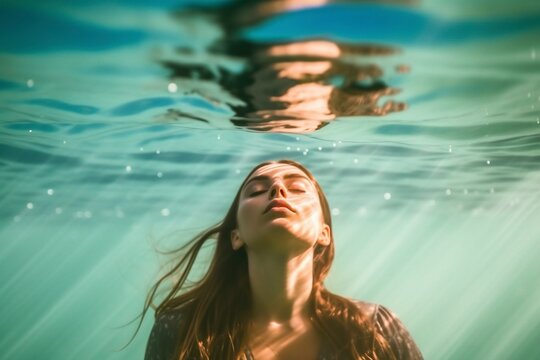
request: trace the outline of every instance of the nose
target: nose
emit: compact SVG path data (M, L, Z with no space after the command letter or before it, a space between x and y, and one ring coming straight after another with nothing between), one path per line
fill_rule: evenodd
M281 197L286 197L287 191L286 193L286 189L281 182L274 182L271 187L270 190L270 198L272 198L276 197L277 194L281 195Z

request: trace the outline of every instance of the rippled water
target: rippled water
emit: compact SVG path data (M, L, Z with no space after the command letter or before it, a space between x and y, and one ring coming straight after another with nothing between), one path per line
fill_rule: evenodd
M471 1L467 2L413 1L374 3L344 2L322 5L307 1L177 3L172 1L148 2L51 2L40 4L6 1L0 7L0 100L1 232L0 271L3 326L0 344L7 359L142 358L151 318L127 350L113 352L127 342L135 327L116 328L136 316L163 260L154 253L153 244L178 245L224 216L241 181L253 166L266 159L290 158L302 162L315 174L327 195L332 209L337 255L327 286L336 293L389 305L407 325L427 359L530 359L540 357L536 342L540 316L539 253L540 147L540 6L538 2ZM160 237L178 229L176 237Z

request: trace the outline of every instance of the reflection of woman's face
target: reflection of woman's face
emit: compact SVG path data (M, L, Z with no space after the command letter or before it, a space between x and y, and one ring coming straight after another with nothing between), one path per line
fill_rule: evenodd
M324 227L328 227L324 222L317 190L314 184L303 171L293 165L285 164L270 164L257 169L246 182L240 194L237 216L238 229L237 236L249 251L267 250L271 249L282 254L292 255L300 253L315 245ZM271 201L285 201L291 208L276 208L266 211Z

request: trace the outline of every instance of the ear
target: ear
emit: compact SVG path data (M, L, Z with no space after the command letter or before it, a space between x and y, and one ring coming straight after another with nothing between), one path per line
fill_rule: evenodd
M238 229L233 229L231 232L231 245L233 249L235 251L241 248L244 244L244 243L240 238Z
M321 231L321 233L317 241L320 245L327 246L329 245L331 240L330 234L330 228L328 224L324 223L323 222L323 227Z

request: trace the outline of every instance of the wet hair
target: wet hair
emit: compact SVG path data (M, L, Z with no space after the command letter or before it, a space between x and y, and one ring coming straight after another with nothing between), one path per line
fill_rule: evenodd
M313 325L327 341L339 359L393 359L387 340L375 331L373 323L367 314L361 311L354 301L332 293L325 288L324 281L331 267L334 256L334 243L329 205L322 189L309 170L299 163L292 160L284 159L266 161L259 164L246 176L223 220L200 233L186 244L166 253L176 255L178 259L173 268L160 278L151 288L145 302L138 330L149 307L155 308L155 317L172 310L176 311L180 310L185 316L186 323L178 335L176 359L226 359L235 360L244 358L244 351L247 345L247 332L251 307L251 292L248 274L248 261L245 246L235 251L231 246L231 231L237 227L237 213L241 191L251 174L263 166L274 164L289 164L301 170L311 179L317 190L325 223L330 227L330 244L326 246L317 243L314 248L313 285L309 303ZM203 245L212 239L216 240L215 248L208 270L199 280L188 284L188 277ZM172 288L158 306L154 305L157 289L168 279L175 279ZM372 352L373 348L377 348L377 355Z

